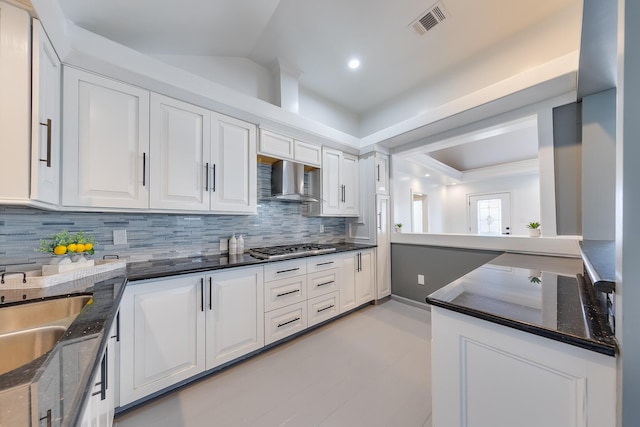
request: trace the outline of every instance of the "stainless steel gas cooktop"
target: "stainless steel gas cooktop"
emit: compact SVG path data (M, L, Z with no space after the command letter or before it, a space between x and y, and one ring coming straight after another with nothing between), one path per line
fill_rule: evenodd
M267 247L253 248L249 250L249 254L260 259L275 259L303 255L314 255L332 252L336 250L335 246L327 244L304 243L306 244L286 245Z

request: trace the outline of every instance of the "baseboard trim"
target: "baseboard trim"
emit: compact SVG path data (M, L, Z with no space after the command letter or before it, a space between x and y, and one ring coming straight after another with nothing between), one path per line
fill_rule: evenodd
M391 299L399 302L419 308L423 309L427 311L431 311L431 305L413 300L403 297L392 294Z

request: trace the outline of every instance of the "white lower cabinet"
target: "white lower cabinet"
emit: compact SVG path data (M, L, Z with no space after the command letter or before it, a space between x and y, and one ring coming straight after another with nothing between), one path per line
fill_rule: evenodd
M307 279L308 291L308 297L309 299L335 291L339 291L339 269L330 269L327 270L309 274Z
M296 303L306 301L307 297L307 277L304 275L265 283L265 312Z
M340 313L340 296L338 290L327 294L312 298L307 301L307 307L308 327L312 326L334 317Z
M91 384L90 394L86 398L85 406L80 419L80 427L110 427L113 425L115 404L116 387L116 355L117 351L116 346L116 322L114 322L109 334L108 342L105 350L102 355L97 371L94 374Z
M374 300L375 278L375 249L367 249L354 253L350 252L342 258L342 264L340 274L340 312L343 313L359 306L370 302Z
M127 287L121 304L120 405L126 405L161 390L258 349L264 346L263 287L263 266L227 270L206 275L196 274L132 283Z
M121 328L120 402L121 406L140 399L199 373L205 369L205 335L204 288L204 275L187 275L172 278L146 281L138 284L134 282L128 285L122 300L120 312Z
M265 313L265 344L270 344L298 332L302 331L307 328L307 301L291 305Z
M205 312L206 312L206 369L210 369L264 347L263 286L263 267L254 267L250 268L236 269L210 274L206 281L208 287Z
M433 426L447 426L536 427L541 426L570 427L616 426L616 358L608 356L560 342L437 307L431 306L432 328Z

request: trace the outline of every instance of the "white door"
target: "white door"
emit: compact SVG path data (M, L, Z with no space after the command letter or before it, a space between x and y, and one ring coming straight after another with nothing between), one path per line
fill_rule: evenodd
M63 69L64 81L63 109L65 120L63 130L64 149L63 154L63 205L70 206L137 208L147 208L149 203L148 195L149 143L149 92L136 87L69 67Z
M121 327L120 354L121 365L120 376L120 404L125 405L186 379L203 371L205 366L205 323L204 276L190 275L173 278L149 281L141 284L129 283L122 300L120 312Z
M510 213L511 209L510 202L510 193L494 193L492 194L472 195L468 196L469 215L469 231L474 234L493 235L507 235L511 234Z
M152 93L151 100L150 134L151 138L150 191L150 208L208 211L210 201L209 197L210 173L209 165L210 153L210 111L175 99Z
M206 296L205 301L206 309L206 369L210 369L258 349L264 346L264 300L263 267L254 267L245 269L236 269L209 275L206 279Z
M377 221L376 228L377 232L376 263L376 298L379 299L387 296L391 294L390 249L389 196L378 195L376 204Z
M60 62L48 38L38 20L34 19L32 29L33 33L32 70L32 136L31 175L31 192L30 197L35 200L55 205L59 205L60 155L60 110L61 68Z
M343 190L340 173L341 173L341 164L342 154L339 150L323 149L322 176L322 202L323 204L322 215L338 215L341 213Z
M355 282L356 260L357 256L350 254L343 258L340 274L340 312L343 313L356 307L356 286Z
M213 112L211 118L211 182L210 186L212 211L230 213L257 213L257 170L256 127L252 124Z
M343 154L342 162L341 177L343 188L343 196L342 213L346 216L358 216L358 201L359 197L358 188L358 157L347 154Z
M357 307L358 306L374 300L374 280L375 276L374 265L374 251L363 251L356 254L355 260L356 266L355 280L356 302Z

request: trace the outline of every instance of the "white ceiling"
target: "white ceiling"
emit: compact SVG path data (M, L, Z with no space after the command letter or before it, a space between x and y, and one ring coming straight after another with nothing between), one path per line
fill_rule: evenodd
M426 83L467 60L566 9L580 0L441 0L450 17L420 38L408 25L434 4L435 0L207 0L58 0L68 20L81 27L144 53L239 57L247 58L265 67L271 67L279 58L303 72L299 82L302 87L317 93L356 114L363 114ZM353 56L360 57L362 68L353 72L345 64Z

